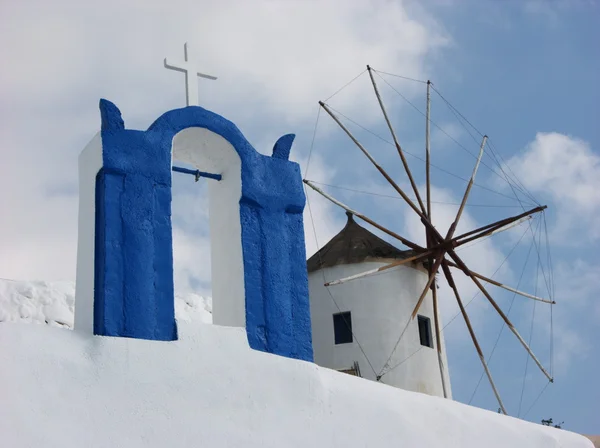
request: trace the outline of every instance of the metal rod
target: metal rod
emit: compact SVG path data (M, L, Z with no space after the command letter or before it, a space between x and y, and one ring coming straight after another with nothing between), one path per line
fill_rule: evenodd
M506 324L526 350L539 368L549 380L552 383L553 379L543 366L508 318L500 308L476 276L472 275L470 271L460 257L456 253L454 250L448 250L448 255L455 261L458 266L466 275L470 277L477 286L492 305L505 322Z
M444 252L438 254L434 265L432 269L427 283L412 313L412 319L415 318L422 303L432 283L435 279L435 276L444 258Z
M315 191L324 197L347 211L357 217L370 224L389 235L397 239L407 246L418 251L426 251L426 249L388 229L384 227L362 214L352 209L323 191L309 180L304 179L303 182Z
M478 170L481 160L486 142L488 138L486 134L483 138L480 148L479 154L475 165L470 179L465 192L455 219L449 229L447 234L446 239L452 238L463 212L468 199L469 194L475 179L476 174Z
M429 251L419 254L385 265L381 267L350 276L337 280L325 283L324 286L332 286L342 284L353 280L370 276L395 267L400 266L413 261L423 258L427 257L432 251Z
M387 124L400 157L413 190L422 212L425 214L426 210L421 198L416 184L413 177L407 161L405 157L402 149L399 143L395 132L389 118L381 97L375 80L371 68L368 64L367 69L378 101L384 117Z
M522 218L544 210L548 207L546 205L537 207L513 217L506 218L491 224L486 225L481 227L465 233L453 238L453 241L457 241L459 243L456 245L462 245L479 238L488 235L489 233L483 231L490 230L494 231L498 229ZM479 232L483 232L471 238L464 240L462 239L477 233Z
M484 357L483 353L476 337L469 318L467 314L454 281L451 273L447 265L443 263L442 268L445 276L450 286L454 292L456 298L462 315L464 319L484 369L497 400L503 413L506 415L507 413L501 398L492 377Z
M488 283L490 283L507 290L522 296L535 300L551 304L556 304L556 301L546 299L524 292L518 290L509 286L503 284L491 278L486 277L480 274L469 269L470 274ZM463 270L459 266L454 263L450 261L446 260L445 263L452 267Z
M218 181L222 180L222 175L218 174L209 173L197 170L194 170L181 167L173 166L171 171L181 173L194 175L196 178L196 182L201 177L209 178L214 179Z
M444 398L448 398L447 388L445 374L445 369L443 361L442 349L441 342L441 330L439 320L439 315L437 295L437 289L434 281L432 291L433 305L434 317L434 321L436 336L436 341L438 361Z

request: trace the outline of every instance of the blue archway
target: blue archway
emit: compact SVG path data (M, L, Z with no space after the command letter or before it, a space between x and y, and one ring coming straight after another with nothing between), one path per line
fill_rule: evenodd
M288 160L294 135L285 135L274 145L272 157L257 152L232 122L201 107L193 106L166 112L145 131L127 130L117 107L109 101L100 100L102 127L101 135L103 167L97 176L96 195L96 240L95 261L94 334L158 340L176 340L177 336L174 307L171 211L171 147L174 135L187 128L205 128L221 136L233 146L241 161L241 196L239 202L246 310L246 329L250 346L255 349L294 358L313 361L303 222L302 214L305 202L299 165Z

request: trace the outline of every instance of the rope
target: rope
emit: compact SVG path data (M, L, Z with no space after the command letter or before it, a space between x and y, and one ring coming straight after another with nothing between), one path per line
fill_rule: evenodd
M484 134L478 129L455 107L443 96L439 90L432 86L433 89L445 103L447 106L453 113L457 119L476 143L479 143L468 130L462 121L458 117L458 116L480 135L480 137L484 137ZM518 179L510 167L504 162L500 155L500 158L504 164L513 176L513 180L517 185L523 194L527 196L536 203L538 202L535 199L522 183ZM510 184L509 177L505 172L501 164L495 159L496 163L506 177L506 181ZM488 138L488 145L492 151L493 155L494 150L492 141Z
M553 263L550 249L550 245L548 233L547 223L545 209L542 214L544 221L544 225L545 239L547 255L547 262L549 269L549 274L551 278L550 281L551 293L551 297L554 301L555 293L554 275L553 268Z
M305 173L305 176L307 176L309 168L315 141L320 116L321 108L322 107L318 106L318 111L315 123L312 139L309 151Z
M542 215L544 220L544 228L546 244L547 256L547 260L549 269L550 279L551 292L550 299L555 303L555 291L554 276L552 259L551 255L546 216L545 211ZM553 302L550 309L550 372L551 376L554 376L554 346L553 323Z
M319 254L319 258L322 265L322 260L321 256L319 252L320 250L318 241L317 234L311 207L308 192L305 186L305 194L307 199L307 203L311 220L311 223L314 235L317 248L317 254ZM377 378L377 373L374 368L372 364L366 354L363 348L351 327L344 318L344 321L346 324L358 346L363 355L374 374ZM330 290L327 286L326 289L334 304L341 314L342 311ZM323 282L327 283L324 269L321 270L323 277Z
M538 261L540 262L541 270L545 285L549 296L551 296L551 290L545 271L543 264L541 261L541 256L539 248L539 246L535 241L535 236L536 235L532 234L534 241L535 246L537 255L538 257Z
M494 156L496 163L502 172L506 176L507 182L511 183L509 181L510 176L505 172L503 167L506 167L508 171L512 174L513 181L522 193L535 203L539 205L539 203L514 173L508 164L504 160L499 152L495 147L495 143L488 139L491 151Z
M549 297L551 295L550 288L543 265L541 262L541 258L540 251L538 245L535 240L535 235L530 227L530 231L532 232L532 236L536 250L537 255L541 265L541 270L546 286ZM512 183L508 182L510 188L515 198L519 203L523 211L527 211L526 210L522 202L517 195ZM539 205L537 202L536 200L536 204Z
M444 134L458 146L470 155L477 160L478 156L469 150L449 134L440 126L435 122L429 118L429 122L432 124L440 131ZM381 76L379 77L403 99L409 104L418 112L427 119L426 115L388 82ZM491 172L495 174L502 179L506 180L491 167L483 161L479 162L484 166L488 168Z
M477 139L464 124L461 118L465 120L477 133L483 137L483 134L468 121L457 109L441 96L441 95L436 89L436 93L446 102L446 104L457 120L476 144L480 144ZM483 165L487 167L495 174L510 184L511 180L507 173L504 170L502 165L498 160L498 156L495 152L491 142L488 142L488 147L491 151L483 153L488 157L496 164L504 176L500 176L496 171L483 162ZM518 179L513 181L515 185L523 195L528 196L529 199L537 203L531 194L526 193L519 185Z
M395 195L389 195L371 192L344 187L336 185L329 184L308 179L310 182L332 188L349 191L357 193L370 195L375 196L388 198L398 200L402 200L402 198ZM521 207L518 205L499 205L477 204L466 204L466 206L475 207L505 208L514 208ZM452 205L460 205L460 203L447 202L439 201L431 201L431 203L439 204ZM414 201L416 201L416 198L410 198Z
M548 381L544 387L534 401L525 414L524 413L523 419L527 418L526 417L537 402L541 397L550 383L550 381Z
M502 321L502 325L493 347L489 356L487 360L488 366L489 366L503 332L506 326L506 322ZM518 289L524 276L527 265L533 248L533 242L530 246L526 259L522 269L520 277L516 286L516 289ZM480 384L482 380L485 375L485 371L482 371L481 375L473 392L467 404L471 404L475 396ZM507 317L509 317L516 298L517 293L514 293L511 299L511 302L507 312Z
M540 261L542 274L545 282L549 297L551 293L550 288L543 265L541 262L541 256L540 251L535 239L535 235L532 230L530 226L530 231L532 232L532 236L533 240L535 246L538 259ZM509 181L509 186L511 189L515 198L519 203L523 211L526 211L525 207L524 207L522 202L519 198L512 184Z
M427 84L427 81L417 79L399 75L394 74L382 71L376 70L371 67L373 71L379 74L383 74L403 79L416 82L419 83Z
M527 375L529 361L531 357L527 354L524 373L518 411L517 416L519 417L521 412L522 402L524 394ZM535 316L536 306L536 302L534 301L533 305L531 325L530 326L530 332L528 344L531 348L531 343L533 335L533 329ZM538 259L538 261L535 278L534 295L537 295L539 277L540 263ZM541 227L541 219L539 222L539 227ZM541 231L540 234L541 237Z
M395 144L376 133L361 125L355 121L338 110L328 105L330 109L365 131L378 138L385 143L395 147ZM470 180L460 176L434 164L430 163L430 166L434 168L451 176L461 180L467 184ZM477 183L472 184L477 187L488 191L497 195L502 196L509 199L514 200L515 198L506 194L499 192ZM420 161L425 162L423 158L403 149L403 152Z
M391 369L387 370L384 374L384 370L388 367L389 367L389 361L390 361L398 346L401 340L409 326L412 319L412 316L409 315L409 317L404 328L399 337L389 356L383 366L378 376L378 380L386 374L393 369ZM398 367L399 364L394 367Z
M554 348L553 327L553 308L554 304L551 304L550 311L550 373L553 378L554 376Z
M324 101L325 102L327 102L328 101L339 93L355 81L367 71L367 69L365 69L342 87Z

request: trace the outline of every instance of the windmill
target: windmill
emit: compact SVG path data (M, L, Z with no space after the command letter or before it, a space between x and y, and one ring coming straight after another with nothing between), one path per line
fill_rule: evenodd
M324 191L314 181L303 179L306 185L350 214L366 222L412 249L413 255L369 271L325 283L325 286L332 286L380 273L386 270L412 262L426 263L428 273L428 279L411 314L411 319L415 319L427 294L431 290L433 303L435 331L437 342L438 361L445 395L446 389L443 360L441 355L440 328L438 305L437 278L444 278L453 293L485 373L488 379L501 411L507 413L475 333L452 271L459 271L466 275L492 306L549 382L553 382L553 377L543 365L483 283L489 283L529 299L554 305L554 300L544 298L516 289L484 275L469 267L462 257L457 254L457 248L508 229L530 219L534 215L543 211L548 207L539 205L514 216L507 217L458 235L454 235L463 214L485 150L488 137L483 135L474 167L463 195L454 220L445 234L440 233L435 226L432 210L430 168L430 111L432 83L427 81L426 137L425 159L426 195L422 198L381 96L374 74L376 70L366 66L376 98L411 187L415 200L410 197L375 159L372 155L344 124L340 118L326 102L320 101L320 106L334 121L409 207L419 218L426 234L426 245L422 246L391 230L365 215L351 208Z

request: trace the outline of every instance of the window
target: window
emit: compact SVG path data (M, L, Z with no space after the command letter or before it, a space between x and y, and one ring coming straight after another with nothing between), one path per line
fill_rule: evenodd
M336 345L340 344L351 343L353 342L351 316L351 312L343 312L333 315L334 333L334 339Z
M420 343L421 345L433 348L432 336L431 331L431 323L429 318L424 316L418 315L418 323Z

